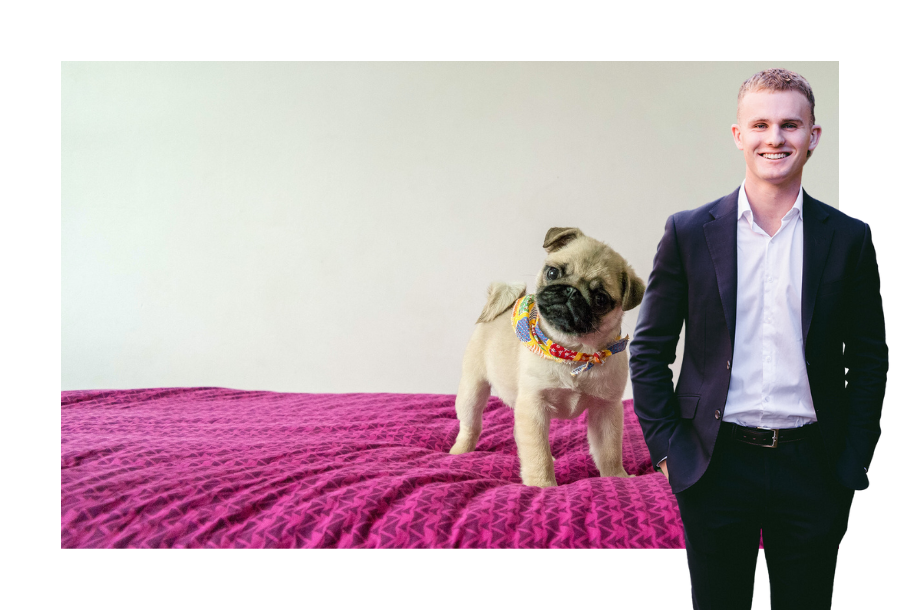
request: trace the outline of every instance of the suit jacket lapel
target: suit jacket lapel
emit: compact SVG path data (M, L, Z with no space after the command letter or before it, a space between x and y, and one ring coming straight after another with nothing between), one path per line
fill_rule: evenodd
M709 211L712 219L704 225L704 232L715 270L719 294L730 334L731 345L734 346L735 332L737 282L737 205L739 188L725 197Z
M804 213L803 224L803 266L801 296L801 319L804 350L820 281L824 268L834 231L832 227L827 224L828 212L822 204L808 195L804 189L803 198Z

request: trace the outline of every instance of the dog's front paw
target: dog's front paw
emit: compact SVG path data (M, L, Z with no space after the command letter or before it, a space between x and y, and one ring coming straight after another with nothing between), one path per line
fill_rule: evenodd
M464 454L475 450L480 434L480 429L473 429L467 426L461 425L460 429L455 442L449 452L451 454Z
M602 477L608 477L629 478L635 476L627 473L622 466L614 469L602 469L600 473Z
M470 451L468 444L463 442L457 441L451 448L449 451L450 454L457 455L466 453Z
M523 484L527 486L540 487L556 487L557 483L555 477L551 478L532 476L523 476L522 479Z

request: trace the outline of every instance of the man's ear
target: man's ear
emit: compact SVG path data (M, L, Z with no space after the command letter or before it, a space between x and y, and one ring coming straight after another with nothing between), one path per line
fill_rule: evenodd
M807 158L811 155L813 151L818 145L820 141L822 130L821 125L813 125L811 129L810 140Z
M645 289L645 284L634 272L630 266L626 266L622 273L622 307L624 312L633 309L641 303Z
M733 124L731 130L732 128L732 133L734 141L736 145L739 150L743 151L743 146L740 127L738 124Z
M563 247L571 241L584 235L578 228L561 228L555 227L548 230L544 240L543 247L549 254Z

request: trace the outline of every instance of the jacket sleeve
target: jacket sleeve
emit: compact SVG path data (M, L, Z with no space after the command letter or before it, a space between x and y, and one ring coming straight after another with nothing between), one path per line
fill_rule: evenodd
M670 216L666 223L663 237L659 243L641 306L633 340L630 345L630 365L635 411L643 431L654 466L667 456L669 443L679 418L675 404L673 374L670 365L674 362L676 349L687 311L687 282L679 248L674 216Z
M874 247L869 226L865 225L861 249L856 267L848 277L849 306L847 311L844 344L844 360L846 386L845 393L848 410L846 444L838 460L838 468L854 479L865 478L863 473L868 470L880 432L879 422L885 390L888 365L888 350L885 339L885 324L880 289L880 282Z

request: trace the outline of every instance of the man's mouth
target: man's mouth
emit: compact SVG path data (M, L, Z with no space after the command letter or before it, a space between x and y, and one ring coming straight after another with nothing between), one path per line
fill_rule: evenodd
M775 160L784 158L788 157L790 153L785 152L781 153L758 153L763 157L767 159Z

